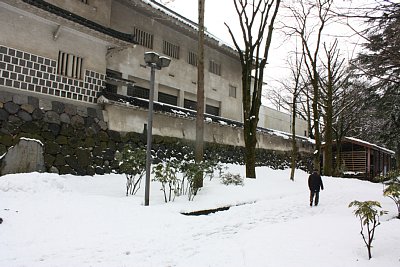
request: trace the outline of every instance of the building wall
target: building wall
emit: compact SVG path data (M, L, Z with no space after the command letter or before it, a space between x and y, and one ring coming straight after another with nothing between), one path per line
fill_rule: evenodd
M91 36L72 29L61 24L56 23L33 14L12 7L4 3L0 3L0 22L2 26L0 29L0 44L25 51L55 60L57 60L59 51L70 53L84 58L84 68L98 72L105 73L106 65L105 55L107 50L108 44L103 41ZM61 28L58 38L54 39L53 36L60 24Z
M168 93L172 91L178 96L178 106L183 106L183 99L196 100L197 84L197 68L187 62L188 55L189 51L197 52L197 45L196 36L192 36L188 34L184 34L176 29L164 24L162 19L158 20L157 15L151 14L145 14L134 9L134 7L126 5L117 1L113 1L112 5L111 22L111 26L116 29L123 32L133 32L133 28L136 27L154 35L154 44L153 49L148 48L138 45L121 49L116 49L110 50L107 56L108 68L121 72L123 76L133 79L134 81L139 80L138 85L148 88L148 83L140 83L140 80L149 80L150 70L145 67L144 57L144 53L148 51L154 51L162 55L163 50L162 45L164 40L180 46L179 59L172 58L170 66L161 70L156 72L155 97L157 101L157 92L163 92ZM207 46L205 48L205 90L206 104L220 107L220 116L235 120L242 121L241 100L241 68L240 63L237 57L227 55ZM221 76L208 72L209 60L213 60L221 64ZM229 85L234 85L237 89L237 98L229 97ZM123 92L122 86L119 92Z
M37 16L0 3L0 42L0 85L20 90L91 103L95 103L97 94L104 86L106 66L105 56L107 47L106 43L90 36L67 28L62 27L57 39L53 39L53 35L59 25L55 23ZM72 78L57 74L59 51L74 55L83 58L81 78Z
M110 20L111 0L90 0L84 1L76 0L70 1L72 0L45 0L49 3L57 6L83 17L100 24L106 27L110 27Z
M260 120L258 126L264 128L273 129L287 133L291 133L291 126L292 128L291 121L292 121L291 114L284 113L271 108L265 106L261 106L260 111ZM308 137L308 128L307 121L296 117L296 135Z
M156 101L158 91L178 96L178 106L183 106L184 99L196 100L197 82L197 68L187 62L188 52L198 50L195 31L191 32L186 29L182 32L177 24L165 23L164 19L158 20L157 12L151 12L142 9L136 10L134 4L128 5L137 1L108 0L104 1L89 1L89 6L76 1L51 0L51 3L89 19L94 10L100 14L94 21L122 32L133 33L133 28L137 27L154 35L154 50L138 45L116 46L82 31L81 27L73 28L62 19L57 21L42 12L19 9L4 2L0 3L0 81L0 85L18 92L36 93L58 99L71 100L89 104L96 103L96 95L105 87L105 73L107 68L121 72L124 78L134 80L138 86L149 88L150 69L146 68L143 57L145 52L152 50L162 53L162 41L166 40L180 46L180 59L173 59L170 66L156 72ZM208 40L205 53L205 90L206 104L220 107L220 116L242 122L241 75L241 67L237 57L217 45L217 48ZM57 73L59 51L69 53L83 58L82 79L77 79L66 77ZM290 132L290 116L267 108L262 108L259 126L283 131ZM171 122L176 118L164 119L160 121L160 127L155 131L161 134L192 138L195 126L181 121ZM206 141L224 142L235 145L243 145L243 138L236 130L231 132L220 125L209 127L211 134ZM140 111L129 109L125 115L134 121L140 121L135 132L143 132L144 122ZM221 76L208 72L208 65L210 58L221 64ZM124 130L124 126L119 117L119 113L107 112L112 119L108 122L121 125L112 128ZM296 133L301 136L307 127L305 121L297 121ZM271 147L270 140L260 139L259 147ZM236 86L236 98L229 96L229 86ZM127 90L126 86L120 86L118 93L126 94ZM56 39L54 36L61 24ZM226 130L230 134L224 134Z

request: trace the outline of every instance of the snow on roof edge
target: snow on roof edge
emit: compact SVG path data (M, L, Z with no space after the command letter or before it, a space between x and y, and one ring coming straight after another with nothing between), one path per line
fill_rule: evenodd
M194 30L198 31L198 24L195 22L172 10L160 3L154 0L140 0L144 3L149 5L153 8L158 10L175 19L188 26L193 28ZM235 52L237 52L236 48L233 47L229 44L221 39L217 37L213 34L205 30L205 35L206 35L211 39L213 39L218 42L218 46L221 47L225 46L229 49Z

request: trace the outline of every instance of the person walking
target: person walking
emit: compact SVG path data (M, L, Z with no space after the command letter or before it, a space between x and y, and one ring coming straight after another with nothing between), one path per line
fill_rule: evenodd
M324 190L324 188L322 180L317 170L314 170L312 174L309 176L308 180L308 184L310 191L310 206L312 206L314 201L315 204L315 206L317 206L319 202L319 193L320 189L323 190ZM314 198L315 199L315 203L314 200Z

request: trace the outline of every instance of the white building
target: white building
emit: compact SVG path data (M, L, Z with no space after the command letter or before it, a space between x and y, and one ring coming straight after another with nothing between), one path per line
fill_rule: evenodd
M144 52L153 51L172 58L170 67L157 71L155 85L155 101L187 109L195 109L197 84L197 24L168 9L155 1L135 0L1 0L0 8L0 89L25 94L32 94L78 104L98 107L97 96L105 90L114 94L148 99L150 69L145 67ZM207 35L205 51L205 113L242 123L241 68L237 52ZM110 129L120 131L142 131L145 118L134 109L111 114L116 109L106 105L104 109ZM268 108L261 108L260 127L290 132L290 116ZM296 133L302 137L307 135L307 124L303 121L297 121ZM158 129L160 134L167 134L165 129Z

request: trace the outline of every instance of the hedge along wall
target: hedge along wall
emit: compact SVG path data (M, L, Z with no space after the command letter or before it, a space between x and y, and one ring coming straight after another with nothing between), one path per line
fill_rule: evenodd
M146 134L130 133L121 133L109 130L103 116L102 110L96 106L83 106L19 94L0 91L0 156L7 152L9 148L17 143L22 136L39 140L44 144L44 156L46 171L65 174L89 175L119 172L118 163L114 158L116 150L120 150L128 143L135 147L145 147L146 141ZM154 136L153 147L157 158L169 157L172 152L175 156L191 153L194 146L193 142L169 137ZM244 147L232 146L210 143L205 143L205 149L206 159L212 159L227 163L244 163ZM289 166L290 153L263 150L259 149L257 153L257 164L281 169ZM308 170L311 165L311 155L298 155L299 159L298 166Z

